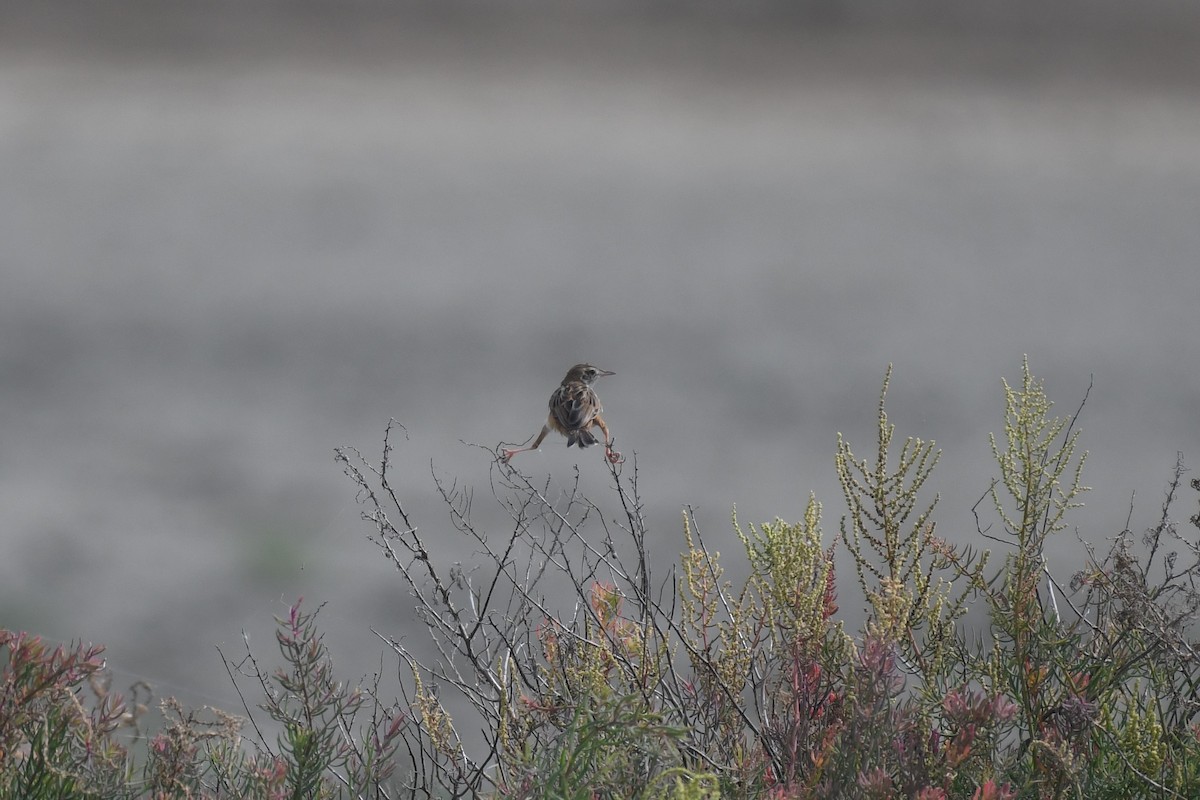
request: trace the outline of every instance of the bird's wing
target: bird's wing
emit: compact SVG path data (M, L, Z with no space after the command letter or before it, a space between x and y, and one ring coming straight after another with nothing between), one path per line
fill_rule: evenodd
M564 430L576 430L586 427L600 410L598 398L594 391L583 383L569 383L559 387L552 396L550 403L551 414Z

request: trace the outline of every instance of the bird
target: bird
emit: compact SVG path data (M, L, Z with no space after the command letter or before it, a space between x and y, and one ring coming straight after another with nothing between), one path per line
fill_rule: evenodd
M611 448L612 440L607 426L600 414L602 410L599 399L592 385L598 377L615 375L612 371L604 370L587 363L580 363L570 368L559 387L550 395L548 419L530 447L503 449L501 460L507 464L516 453L537 450L551 429L567 437L567 447L578 445L581 449L599 443L592 429L597 426L604 435L605 454L608 461L615 464L623 461L621 454Z

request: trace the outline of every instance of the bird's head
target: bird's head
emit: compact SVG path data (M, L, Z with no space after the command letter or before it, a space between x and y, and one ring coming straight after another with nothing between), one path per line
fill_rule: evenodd
M571 368L563 380L563 384L577 381L589 385L593 383L599 376L612 376L614 372L601 369L589 364L584 363L575 365Z

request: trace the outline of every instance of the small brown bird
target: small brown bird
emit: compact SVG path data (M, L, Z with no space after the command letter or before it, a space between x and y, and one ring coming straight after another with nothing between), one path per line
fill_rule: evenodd
M611 449L611 439L608 428L601 416L602 407L592 385L598 377L616 374L585 363L572 366L549 400L549 414L545 424L530 447L502 450L502 460L506 463L517 453L538 449L544 439L552 429L566 437L568 447L575 445L584 448L599 442L591 429L594 425L603 432L606 458L613 463L620 463L623 459L619 453Z

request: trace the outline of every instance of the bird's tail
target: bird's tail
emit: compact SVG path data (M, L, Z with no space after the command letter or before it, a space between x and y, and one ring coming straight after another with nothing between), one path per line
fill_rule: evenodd
M590 430L584 429L570 431L567 435L567 446L577 445L581 448L585 448L598 443L598 439Z

